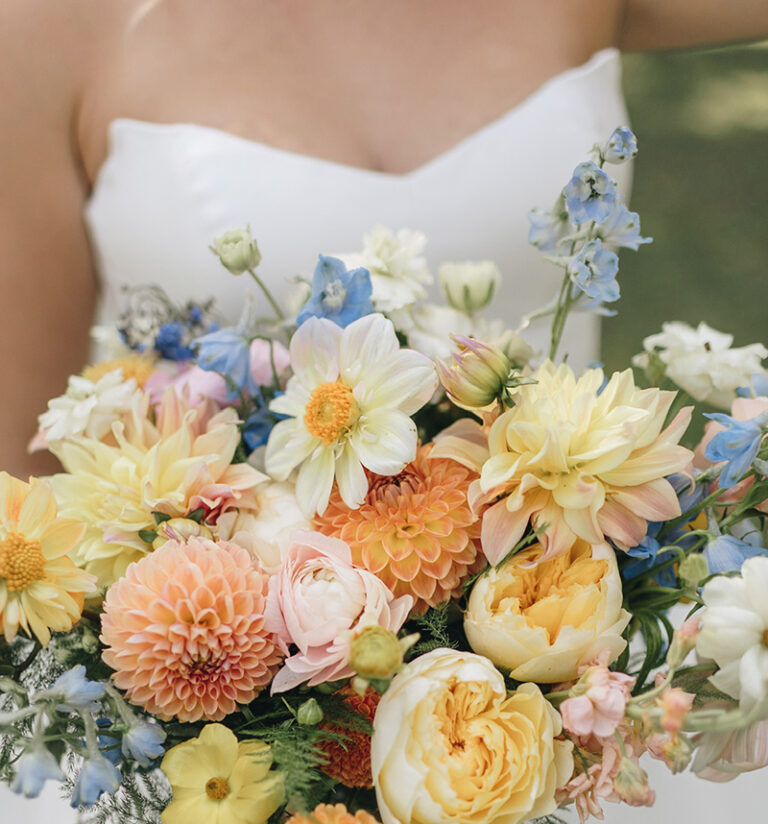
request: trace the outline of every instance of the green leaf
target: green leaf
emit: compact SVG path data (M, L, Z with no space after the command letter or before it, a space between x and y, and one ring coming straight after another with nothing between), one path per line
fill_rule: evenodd
M199 524L202 523L203 518L205 514L205 508L201 507L184 516L187 518Z
M154 530L145 529L141 529L138 534L141 539L142 540L151 545L157 537L157 532Z
M153 511L151 513L154 517L157 525L162 523L171 519L171 516L165 513L158 511Z

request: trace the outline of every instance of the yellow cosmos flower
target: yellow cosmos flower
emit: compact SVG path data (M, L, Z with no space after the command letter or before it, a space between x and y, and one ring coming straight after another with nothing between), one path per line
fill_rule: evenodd
M471 593L465 618L465 631L472 650L488 657L497 665L509 670L512 679L552 684L576 677L579 666L588 662L602 652L608 652L610 661L615 660L627 644L621 634L632 616L622 608L622 588L614 552L607 544L591 546L578 540L568 551L549 560L540 561L544 550L538 544L515 555L499 569L492 569L477 580Z
M509 695L503 678L486 657L453 650L437 649L414 660L396 677L380 701L375 715L371 749L372 772L382 824L444 824L451 821L466 824L514 824L551 813L556 809L555 791L569 779L573 766L571 743L555 740L561 731L561 719L535 684L525 684Z
M646 534L648 520L663 521L681 514L676 493L664 476L683 471L692 459L691 451L677 444L690 420L691 408L683 409L664 430L664 422L676 393L635 387L631 370L613 374L602 390L603 370L590 369L578 379L566 364L556 367L548 361L533 375L537 382L514 390L515 405L499 417L491 427L488 442L490 456L482 467L480 483L486 504L496 502L484 513L482 543L490 563L498 563L522 536L529 522L535 527L545 527L541 540L548 558L565 551L579 538L595 545L611 538L620 549L627 549L638 544Z
M57 517L56 501L49 485L34 479L26 483L0 471L0 619L5 637L10 642L22 627L28 634L34 634L44 646L49 643L51 630L63 632L69 630L80 617L85 593L95 591L95 578L75 566L68 554L82 537L85 529L83 524L73 519Z
M240 438L237 413L232 407L220 411L208 401L194 404L178 397L171 387L165 394L154 415L150 415L149 393L138 393L128 414L112 427L113 444L86 437L73 438L58 444L53 450L69 474L55 475L51 480L63 512L85 522L88 529L74 559L97 577L100 587L107 587L123 575L129 564L152 550L152 544L142 538L143 530L154 530L156 523L153 511L159 511L173 518L182 518L199 508L203 509L207 520L214 524L223 513L233 510L257 512L259 508L254 487L267 478L246 464L231 464Z
M198 737L184 742L170 749L163 758L161 768L171 784L173 799L161 815L162 824L264 824L284 801L283 774L270 770L272 759L270 747L265 743L254 739L239 742L233 732L222 724L210 724L205 726Z

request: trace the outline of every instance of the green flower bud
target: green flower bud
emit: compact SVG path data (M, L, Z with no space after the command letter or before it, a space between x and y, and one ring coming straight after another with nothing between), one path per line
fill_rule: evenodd
M239 275L258 266L261 260L261 255L256 242L251 235L249 226L245 229L234 230L226 232L214 240L211 249L219 257L221 262L228 271L235 275Z
M316 699L312 697L303 702L297 709L296 718L299 724L309 726L317 725L323 719L324 715L323 711Z
M390 679L399 669L403 661L403 649L395 633L383 627L376 625L370 625L362 629L353 639L350 646L349 666L362 678L368 680Z
M482 310L490 303L501 280L501 274L496 264L490 261L479 262L445 263L439 268L439 280L446 299L453 308L470 314Z
M708 563L706 559L703 555L696 553L687 556L679 565L679 575L681 580L687 585L692 588L696 588L702 580L709 575Z

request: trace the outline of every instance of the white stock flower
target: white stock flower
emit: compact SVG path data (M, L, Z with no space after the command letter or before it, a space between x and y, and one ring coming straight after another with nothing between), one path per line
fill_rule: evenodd
M648 367L652 352L665 364L667 376L696 400L705 402L722 409L729 409L738 387L750 385L753 374L766 374L760 360L768 356L768 348L758 343L742 347L732 347L733 336L716 331L701 321L696 329L679 320L662 324L662 332L645 338L643 344L645 351L633 357L633 365L644 369Z
M335 478L343 501L352 509L360 506L369 487L364 467L377 475L396 475L416 456L417 430L411 416L430 399L438 382L432 362L417 351L400 350L393 324L378 313L360 318L343 329L327 319L310 318L295 332L290 345L292 373L284 394L271 401L271 410L290 417L274 426L267 444L265 462L267 470L276 480L285 480L297 466L296 494L305 516L324 512Z
M364 247L362 253L336 255L350 268L362 266L370 272L372 287L372 301L376 311L385 313L408 306L426 297L424 286L432 283L433 279L428 269L424 252L426 239L423 233L404 228L396 233L384 226L376 226L364 236Z
M41 432L49 444L82 435L98 440L108 433L113 423L131 408L132 401L138 390L135 379L123 380L122 370L117 369L106 374L95 382L78 375L70 376L65 394L49 401L47 411L38 417Z
M701 656L713 659L720 668L710 679L716 688L740 701L741 708L748 712L768 697L768 583L768 557L753 557L743 563L740 576L728 577L720 575L710 580L703 589L702 597L706 608L701 614L701 629L696 642L696 650Z

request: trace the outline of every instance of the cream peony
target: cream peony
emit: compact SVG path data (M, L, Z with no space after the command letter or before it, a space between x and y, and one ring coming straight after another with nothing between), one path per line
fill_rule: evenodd
M538 544L516 554L499 569L492 569L477 580L470 595L464 625L469 643L474 651L488 657L497 665L510 671L510 676L516 680L555 683L577 677L580 666L589 663L601 653L607 653L606 664L614 660L626 646L626 641L620 636L632 616L622 608L622 587L614 552L606 543L592 546L578 540L569 551L552 559L541 561L542 549Z
M573 768L571 743L554 740L561 732L560 717L534 684L524 684L508 696L503 677L485 657L460 651L437 649L412 661L393 681L377 707L371 746L372 773L382 824L445 824L450 821L465 824L514 824L551 813L556 809L555 791L569 779Z
M513 394L515 404L491 425L488 442L490 456L482 466L480 484L483 495L475 502L491 504L483 516L482 548L491 563L498 563L521 538L529 524L545 528L541 537L547 559L565 551L578 539L597 545L610 537L621 550L636 546L646 535L648 521L666 520L681 514L676 492L665 476L685 470L693 454L677 443L690 421L691 407L681 410L665 429L664 423L675 393L635 387L631 370L613 374L601 392L603 370L591 369L577 379L569 366L546 362L534 375L536 383L519 387Z
M646 369L651 365L651 353L665 365L667 376L696 400L705 402L723 409L728 409L735 397L735 391L738 387L749 386L754 374L766 374L760 361L768 356L768 349L759 343L737 348L732 347L733 336L713 329L703 322L695 329L682 322L676 321L662 324L662 332L643 339L644 352L633 358L633 365Z
M297 466L296 495L306 516L324 512L335 480L346 506L358 508L369 489L364 468L383 476L397 475L416 456L417 432L411 416L430 399L438 383L433 365L425 356L413 351L400 349L392 323L377 313L356 320L343 329L327 319L309 318L293 336L290 346L292 375L283 394L270 403L271 410L290 417L274 426L267 443L266 470L278 481L286 480Z

